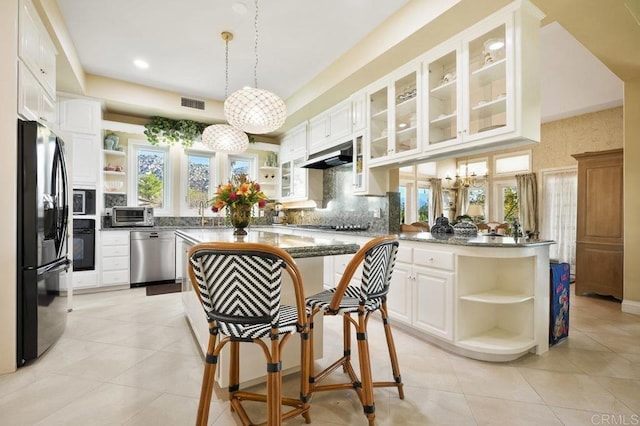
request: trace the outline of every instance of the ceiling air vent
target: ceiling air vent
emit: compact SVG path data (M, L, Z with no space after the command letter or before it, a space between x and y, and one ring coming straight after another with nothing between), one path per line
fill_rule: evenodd
M198 100L182 97L181 100L181 106L200 110L204 110L205 108L205 102L200 100Z

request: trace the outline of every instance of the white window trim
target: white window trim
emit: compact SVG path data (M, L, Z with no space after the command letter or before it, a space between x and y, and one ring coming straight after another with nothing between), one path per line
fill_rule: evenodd
M248 176L252 180L259 181L258 171L258 167L259 157L257 154L245 153L240 154L229 154L224 164L224 173L226 177L224 180L224 182L228 181L231 177L231 168L230 163L232 158L245 158L251 160L251 171Z
M166 160L163 192L164 197L163 208L154 208L154 216L170 216L172 213L172 191L173 185L171 170L172 170L171 163L170 146L158 146L150 144L147 140L129 139L128 144L129 148L128 153L129 160L128 161L129 166L127 171L128 175L129 188L127 202L128 206L137 206L137 184L138 180L137 153L140 150L155 151L165 153Z
M487 222L497 222L501 223L504 222L504 218L501 216L504 210L503 201L503 188L509 186L517 187L517 184L515 178L511 179L494 180L493 184L493 196L491 200L492 208L492 216L486 216L491 218ZM500 217L496 217L497 213Z
M181 216L198 216L198 209L189 209L187 200L188 196L188 158L190 155L208 157L211 159L210 164L210 182L208 199L212 198L218 185L217 172L218 165L216 153L210 150L201 149L194 149L192 148L187 151L182 150L180 161L180 200L179 207Z
M493 158L493 176L497 178L515 176L516 174L527 173L531 172L532 168L532 150L522 150L524 151L510 152L508 153L495 155ZM511 172L499 173L497 171L497 161L503 159L511 157L523 156L524 155L528 156L528 170L520 170Z

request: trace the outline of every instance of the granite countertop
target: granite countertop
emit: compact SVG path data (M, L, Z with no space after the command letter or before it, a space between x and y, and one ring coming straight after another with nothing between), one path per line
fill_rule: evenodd
M269 227L256 228L248 228L248 235L239 237L234 235L231 228L214 229L210 228L188 229L183 228L176 230L176 235L190 243L194 244L211 241L226 242L241 242L264 243L282 248L295 258L327 256L356 253L360 247L353 243L340 241L339 236L334 234L328 235L316 235L310 234L302 235L285 230L270 229Z
M453 245L484 247L526 247L555 244L555 241L549 240L537 240L522 238L518 238L503 236L480 235L469 237L456 236L453 234L433 234L430 232L407 232L398 234L401 241L402 240Z
M429 232L405 232L398 234L400 240L439 244L482 247L526 247L556 244L551 240L534 240L501 236L482 235L470 237L462 237L451 234L433 234ZM368 231L346 231L308 228L304 227L276 225L272 226L266 225L248 227L250 239L258 231L263 238L276 238L266 236L270 234L283 236L288 235L307 239L309 243L319 241L319 245L326 252L338 249L327 247L326 241L340 241L340 236L353 236L373 238L379 235ZM102 231L152 231L179 230L184 232L183 237L188 240L191 235L206 235L212 237L228 238L232 236L230 227L173 226L172 226L156 226L152 227L124 227L102 228ZM285 249L291 253L293 257L302 257L354 253L350 252L315 254L304 256L299 255L293 256L293 252L302 253L306 250L294 246ZM235 241L230 238L220 241ZM309 253L311 249L307 247L306 252ZM207 238L203 241L214 241ZM257 242L253 240L246 241Z

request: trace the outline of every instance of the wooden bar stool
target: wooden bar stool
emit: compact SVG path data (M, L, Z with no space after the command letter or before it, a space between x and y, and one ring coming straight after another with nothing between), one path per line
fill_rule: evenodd
M373 392L373 387L397 387L400 399L404 399L404 395L395 346L388 318L386 301L399 243L396 235L373 238L357 252L349 263L337 287L308 297L306 302L311 339L309 351L313 354L313 319L316 314L343 316L344 342L344 351L342 356L317 375L314 371L314 363L312 357L308 357L310 392L344 389L354 389L357 393L370 425L375 424L375 406ZM373 381L371 370L370 355L367 334L367 325L371 314L377 311L381 313L394 380L386 382ZM348 375L351 381L347 383L319 385L320 381L341 366ZM359 364L360 368L360 379L356 374L351 363L351 328L352 324L356 331ZM349 286L354 274L361 263L363 264L362 282L360 286ZM352 312L357 314L357 320L351 317Z
M301 414L306 422L310 423L308 398L309 394L308 373L307 369L310 364L309 339L301 274L295 262L288 253L279 248L264 244L248 243L221 243L199 243L189 250L189 276L207 316L210 332L196 425L207 425L214 378L219 354L225 344L230 343L229 394L232 411L236 412L244 425L253 425L242 405L242 400L266 402L266 425L280 425L284 419ZM267 386L266 395L239 391L240 360L239 345L243 342L255 343L261 347L266 358ZM282 373L281 350L294 332L301 333L302 350L300 398L286 398L281 396ZM288 272L294 287L296 307L280 304L282 275L283 269ZM294 407L286 413L282 413L282 405ZM262 341L264 337L269 338L270 345Z

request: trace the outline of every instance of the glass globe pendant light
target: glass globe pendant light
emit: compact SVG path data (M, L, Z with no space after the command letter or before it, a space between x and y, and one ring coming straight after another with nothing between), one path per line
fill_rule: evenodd
M231 125L248 133L257 134L261 134L268 133L277 129L283 125L286 118L286 107L284 101L275 94L269 91L258 88L257 74L258 60L258 0L255 0L255 17L254 21L255 35L255 46L254 87L245 87L231 94L224 102L224 109L227 120Z
M225 124L214 124L205 128L202 134L202 143L214 151L228 153L239 153L244 152L248 148L249 140L247 134L235 127ZM228 84L228 42L233 39L233 34L225 31L221 33L222 39L225 40L225 97L226 99Z

